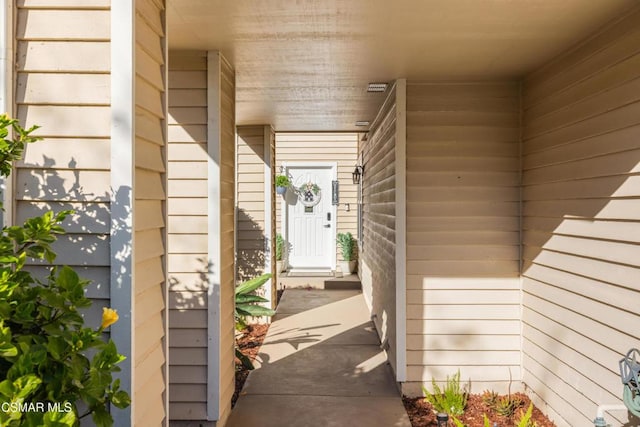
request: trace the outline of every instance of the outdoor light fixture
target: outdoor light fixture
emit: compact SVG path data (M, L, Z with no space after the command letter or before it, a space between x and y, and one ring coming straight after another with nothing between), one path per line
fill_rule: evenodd
M355 124L357 126L369 126L370 122L368 121L356 121Z
M363 175L364 171L364 167L357 164L352 174L352 179L354 184L358 184L361 182L361 178Z
M373 93L380 92L385 92L387 88L388 84L383 82L371 82L373 83L369 83L367 88L367 92Z
M447 427L449 418L448 414L444 413L437 413L436 418L438 427Z

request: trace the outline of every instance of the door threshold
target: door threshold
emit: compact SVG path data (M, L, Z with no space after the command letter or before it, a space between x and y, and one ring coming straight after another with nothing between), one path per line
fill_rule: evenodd
M314 270L296 269L294 270L289 270L286 275L286 277L333 277L334 275L333 271L329 270Z

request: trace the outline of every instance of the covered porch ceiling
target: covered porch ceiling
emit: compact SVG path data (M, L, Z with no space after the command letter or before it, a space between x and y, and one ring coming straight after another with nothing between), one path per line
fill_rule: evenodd
M176 50L220 50L236 69L237 101L237 125L272 124L277 131L364 131L355 121L373 121L384 94L366 92L368 82L390 82L398 78L427 81L516 79L534 70L633 6L636 0L262 0L168 0L167 18L169 47Z

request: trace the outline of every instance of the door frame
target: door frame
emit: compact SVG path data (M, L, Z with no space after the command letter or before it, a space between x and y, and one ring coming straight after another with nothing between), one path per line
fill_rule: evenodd
M325 168L330 169L331 180L338 180L337 172L338 168L337 162L325 161L310 162L304 161L290 161L281 163L281 173L288 175L289 168ZM330 269L332 273L335 272L337 263L337 245L336 241L337 233L337 209L338 205L331 204L331 226L332 232L331 237L334 243L334 250L330 258ZM280 228L285 242L289 242L288 215L288 206L284 198L280 196L281 226ZM286 256L288 260L288 251Z

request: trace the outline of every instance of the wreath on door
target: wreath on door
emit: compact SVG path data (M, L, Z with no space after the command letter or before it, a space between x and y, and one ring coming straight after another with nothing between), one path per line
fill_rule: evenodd
M321 188L315 183L310 181L296 188L295 187L295 192L303 206L307 207L311 207L315 206L320 202L322 193Z

